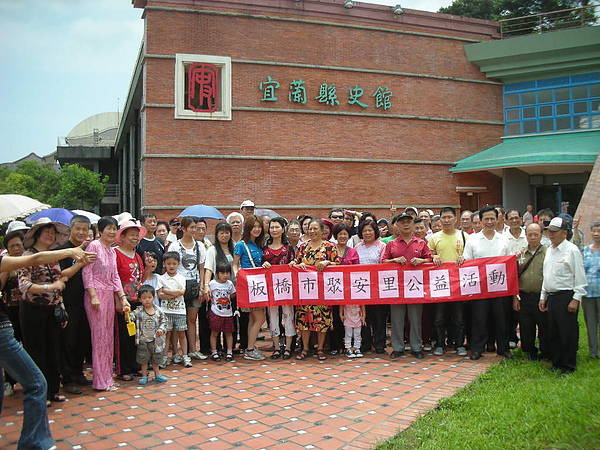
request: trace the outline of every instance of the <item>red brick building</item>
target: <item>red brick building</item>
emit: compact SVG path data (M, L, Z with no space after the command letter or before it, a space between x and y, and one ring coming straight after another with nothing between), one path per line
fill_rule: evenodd
M353 8L344 7L344 0L133 0L134 7L144 9L145 33L115 147L124 187L123 209L132 211L151 210L163 219L174 216L187 206L199 203L214 205L226 214L249 197L260 207L274 209L289 219L305 212L323 216L334 206L373 211L379 216L389 216L389 205L436 209L445 205L473 209L502 201L501 179L488 172L453 174L448 171L457 161L499 143L503 130L502 85L486 78L465 56L464 44L496 38L497 24L486 21L354 2Z

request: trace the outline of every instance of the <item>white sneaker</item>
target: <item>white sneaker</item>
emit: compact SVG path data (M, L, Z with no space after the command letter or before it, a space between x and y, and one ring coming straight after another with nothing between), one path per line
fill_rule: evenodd
M354 357L357 358L362 358L363 356L363 355L360 350L355 350L354 353Z
M5 382L4 385L4 396L7 397L13 396L15 394L13 386L8 382Z
M441 347L435 347L434 352L433 350L433 355L438 356L443 356L444 354L444 349Z
M188 353L188 356L193 359L201 360L205 360L209 357L202 353L198 351L199 352L192 352Z
M355 356L354 352L350 349L346 349L345 354L348 358L355 358Z
M191 359L189 355L183 355L182 357L182 361L183 367L187 368L191 368L192 367L192 363Z
M509 341L509 347L510 349L514 349L517 348L517 343L514 341Z
M176 354L172 357L172 364L182 364L183 360L182 355Z
M467 354L466 348L464 347L458 347L456 351L457 355L460 356L466 356Z

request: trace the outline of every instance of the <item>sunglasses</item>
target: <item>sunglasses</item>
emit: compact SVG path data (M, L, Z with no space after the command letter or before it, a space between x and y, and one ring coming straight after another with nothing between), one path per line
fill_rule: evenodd
M343 219L344 217L345 216L338 215L334 215L329 218L334 219Z

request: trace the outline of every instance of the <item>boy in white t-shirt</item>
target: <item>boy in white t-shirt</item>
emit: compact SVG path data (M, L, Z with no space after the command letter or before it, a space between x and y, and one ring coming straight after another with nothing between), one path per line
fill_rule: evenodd
M176 252L166 252L163 257L163 264L166 269L166 273L160 276L157 282L157 287L158 295L161 301L161 309L165 312L167 320L167 342L172 341L173 353L173 362L177 364L180 360L184 367L192 367L191 359L188 354L188 348L186 336L187 325L186 314L186 308L184 298L186 283L185 277L177 273L177 269L180 263L180 255ZM182 351L182 355L177 354L177 339ZM171 341L171 339L173 328L176 333L176 338ZM165 353L169 347L165 346Z

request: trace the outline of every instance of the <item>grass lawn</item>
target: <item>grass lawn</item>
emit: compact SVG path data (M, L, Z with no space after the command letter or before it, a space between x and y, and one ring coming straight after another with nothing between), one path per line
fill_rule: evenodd
M551 449L600 449L600 360L590 360L587 342L587 332L580 311L580 338L577 369L574 374L563 376L550 372L548 363L527 361L520 349L513 351L515 358L495 365L469 385L456 393L453 397L440 401L437 407L417 420L410 428L378 446L377 450L402 449Z

